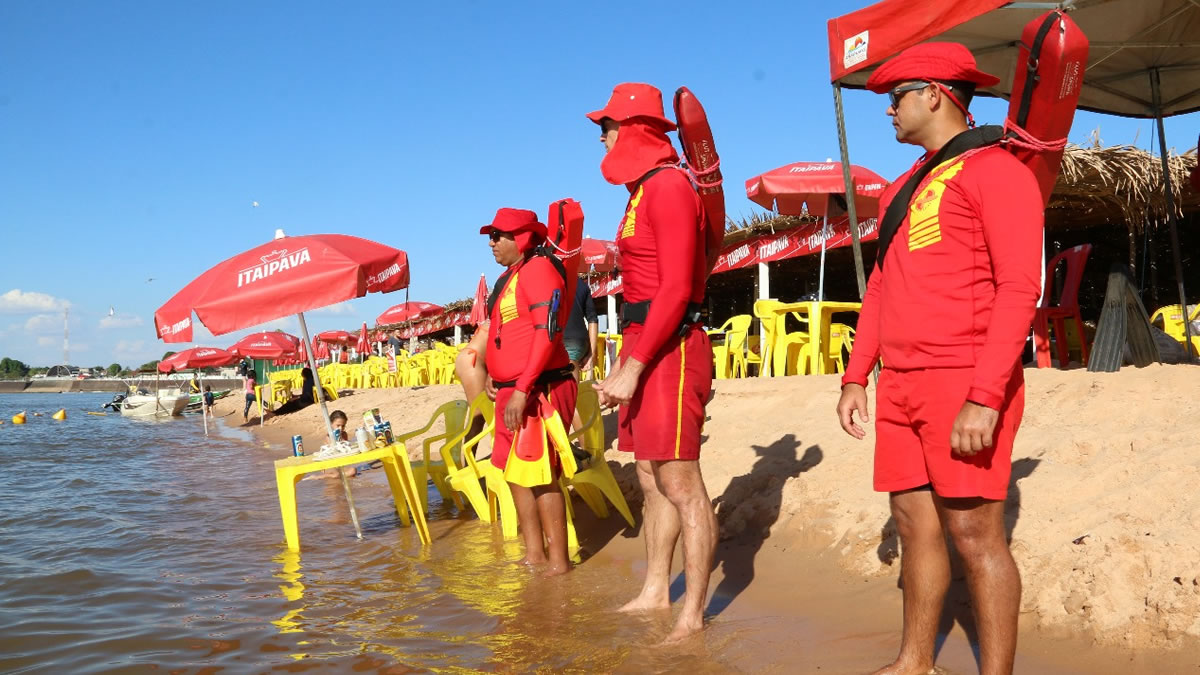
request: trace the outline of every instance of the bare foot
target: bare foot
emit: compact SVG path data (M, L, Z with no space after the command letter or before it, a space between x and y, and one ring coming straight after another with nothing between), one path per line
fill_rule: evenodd
M623 612L639 612L663 610L670 610L670 604L669 596L665 592L659 597L654 597L643 592L643 593L619 608L618 611Z
M568 573L572 570L570 563L563 563L561 564L550 564L542 571L542 576L547 578L557 576Z
M659 646L669 646L678 644L690 638L699 634L703 629L703 623L702 619L698 621L694 619L685 620L683 616L681 616L673 629L659 644Z
M526 556L517 561L514 561L514 565L525 567L537 567L546 564L547 560L543 558L539 560L535 559L530 559L530 556Z
M937 672L932 665L914 665L898 659L898 660L874 672L872 675L929 675Z

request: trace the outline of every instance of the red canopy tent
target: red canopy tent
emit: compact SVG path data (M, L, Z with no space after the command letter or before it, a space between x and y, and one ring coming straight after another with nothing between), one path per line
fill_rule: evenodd
M341 330L329 330L318 334L316 337L317 340L325 343L343 345L347 345L353 343L356 339L354 335L347 331Z
M253 333L246 336L230 347L228 351L236 355L254 359L277 360L297 357L300 349L300 339L282 331L266 331L268 332Z
M1078 107L1095 112L1157 120L1159 148L1162 164L1171 242L1181 305L1187 307L1175 212L1175 199L1168 169L1163 117L1200 111L1200 4L1195 0L1066 0L1062 2L1007 2L1003 0L885 0L828 21L828 49L843 169L848 175L850 162L846 139L841 90L843 86L862 88L875 66L907 47L931 39L958 42L972 50L980 69L1002 78L997 86L977 93L1007 98L1011 92L1022 27L1050 9L1064 9L1090 40L1090 53L1084 70ZM861 253L855 242L855 258L861 294L865 289ZM854 200L849 201L850 222L857 221ZM1186 337L1190 344L1190 325L1185 321Z
M589 238L583 238L581 245L582 264L596 272L603 272L612 270L617 265L618 255L618 249L616 243L612 241Z

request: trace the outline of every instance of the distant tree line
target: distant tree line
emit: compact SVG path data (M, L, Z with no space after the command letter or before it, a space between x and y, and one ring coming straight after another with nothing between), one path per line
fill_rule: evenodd
M0 379L22 379L45 374L49 371L49 367L32 367L17 359L6 357L0 359ZM130 375L132 371L118 363L112 363L107 368L103 366L95 366L90 369L94 376L106 375L112 377L122 377ZM154 361L141 367L152 369L157 367L158 361Z

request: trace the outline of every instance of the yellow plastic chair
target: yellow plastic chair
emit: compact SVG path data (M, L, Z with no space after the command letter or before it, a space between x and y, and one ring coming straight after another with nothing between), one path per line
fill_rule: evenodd
M751 321L750 315L737 315L729 319L719 328L708 333L711 335L724 334L724 344L713 345L714 361L717 379L726 379L730 377L738 377L739 368L743 377L746 370L745 343Z
M749 376L748 372L750 366L754 366L758 368L758 373L761 374L763 366L763 362L760 336L756 335L749 335L746 340L745 358L745 377Z
M593 385L590 381L579 385L577 407L583 426L568 436L572 440L579 440L582 446L591 456L590 466L575 473L568 483L598 518L606 518L608 514L605 497L610 501L630 526L634 527L634 519L621 490L604 457L605 438L602 414Z
M1176 304L1162 307L1155 311L1150 319L1151 323L1162 328L1171 338L1182 344L1186 341L1186 336L1181 305ZM1192 330L1192 346L1194 354L1200 354L1200 334ZM1197 320L1200 316L1200 305L1199 303L1187 318L1189 322Z
M446 482L452 489L463 494L479 518L485 522L494 522L487 494L479 482L485 479L485 471L492 466L489 462L482 465L474 459L479 443L485 438L491 437L494 430L494 403L487 398L486 393L482 393L470 404L464 420L464 428L446 440L440 450L444 465L447 471ZM469 431L468 420L473 420L476 414L483 415L485 427L473 437L465 438ZM449 450L456 446L461 446L460 456L462 460L461 465Z
M425 546L432 542L424 514L420 507L416 486L405 448L401 442L381 448L372 449L367 452L318 460L311 456L289 457L274 462L279 502L287 547L291 551L300 551L300 542L295 485L305 474L381 459L392 494L396 510L404 526L415 524L420 539Z
M456 400L444 404L436 409L426 425L416 430L405 432L394 439L398 442L405 442L427 433L441 418L444 424L443 433L426 438L422 441L423 463L413 469L414 477L418 486L423 488L428 480L432 480L435 487L444 500L451 500L460 511L464 510L464 505L456 490L451 487L448 482L449 469L445 461L431 461L431 450L434 443L461 435L468 406L465 400ZM423 509L428 512L428 491L422 488L420 495ZM456 443L448 450L451 455L460 444Z
M836 373L845 373L845 362L843 358L843 347L846 354L851 352L853 343L854 329L848 325L834 322L830 327L830 341L826 358L832 360L836 367Z
M759 376L778 375L762 364L773 364L773 360L777 331L777 323L780 317L775 309L785 303L775 300L764 299L756 301L753 306L753 316L759 320L762 330L758 358L760 362Z

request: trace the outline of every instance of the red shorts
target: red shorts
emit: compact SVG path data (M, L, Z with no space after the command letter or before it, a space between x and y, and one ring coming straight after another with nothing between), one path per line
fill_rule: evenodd
M672 338L647 366L630 404L620 408L618 420L618 446L621 451L633 452L636 460L697 460L700 454L701 432L705 418L705 407L712 389L712 348L707 334L697 326L692 326L683 338ZM633 352L640 332L631 332L624 335L621 355L622 359Z
M494 467L504 470L513 442L513 433L504 423L504 410L516 389L512 387L498 389L495 404L495 430L491 460ZM570 429L577 398L577 383L572 377L565 380L548 385L548 399L563 421L565 428ZM534 386L527 398L527 415L537 410L533 405L539 392L545 389L540 386ZM554 473L557 476L561 470L557 452L550 451L549 454Z
M966 399L973 382L974 372L972 368L935 368L909 371L883 370L878 383L875 430L877 435L874 465L874 490L881 492L894 492L930 485L938 496L951 498L974 497L1003 501L1007 495L1011 470L1011 453L1024 408L1024 383L1022 371L1018 368L1009 382L991 446L972 456L965 457L954 454L949 445L954 421Z

